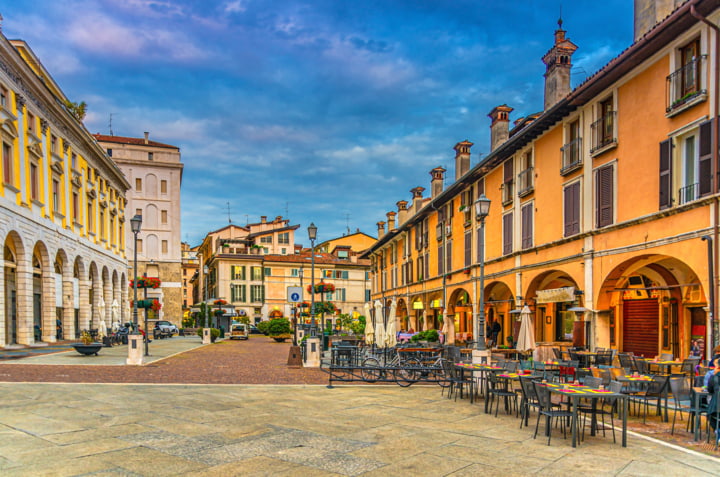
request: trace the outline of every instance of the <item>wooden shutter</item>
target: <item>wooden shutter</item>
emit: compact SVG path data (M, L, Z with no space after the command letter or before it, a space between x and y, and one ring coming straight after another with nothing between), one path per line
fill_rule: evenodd
M513 216L512 212L503 215L503 254L508 254L512 252L513 238Z
M452 269L452 240L448 240L446 243L446 273L449 273Z
M534 205L532 203L524 206L521 210L521 216L522 228L521 226L522 241L521 245L523 249L531 248L533 244L533 209Z
M597 198L596 202L597 220L597 227L604 227L613 223L613 165L608 165L597 170L596 179L596 184Z
M464 253L464 263L466 267L471 265L472 255L471 256L472 246L472 230L470 229L465 232L465 236L464 245L465 246Z
M438 247L437 261L438 267L438 272L437 272L439 276L443 275L444 271L444 248L442 242Z
M429 253L426 253L424 257L424 277L426 280L429 276Z
M509 158L504 164L504 168L503 172L504 174L504 178L503 182L505 183L512 182L513 178L513 158Z
M706 121L699 126L699 186L699 196L701 197L712 193L712 173L711 169L712 159L712 131L713 121Z
M659 207L661 210L672 206L672 144L671 140L667 140L660 143L659 177Z
M580 229L579 225L580 217L580 182L576 182L564 188L564 236L570 236L579 233Z
M477 182L477 196L478 198L482 196L484 194L485 188L485 183L484 179L485 178L481 179Z

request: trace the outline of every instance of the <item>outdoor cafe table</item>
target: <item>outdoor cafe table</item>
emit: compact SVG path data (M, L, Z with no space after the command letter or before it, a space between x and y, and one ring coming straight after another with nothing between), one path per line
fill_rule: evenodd
M702 398L710 396L709 392L706 388L702 387L692 387L693 405L693 409L700 409L700 403ZM701 412L695 412L694 440L699 442L700 438L700 430Z
M642 359L647 362L649 367L653 366L657 366L660 371L666 374L671 374L673 366L681 366L683 361L656 361L652 359L644 358Z
M615 393L609 390L597 389L579 385L575 385L552 383L542 383L551 393L566 396L571 400L572 406L572 447L577 447L577 441L578 403L579 399L587 399L592 400L592 405L595 406L597 399L610 398L616 398L622 401L622 446L627 448L627 414L628 410L627 395L619 393ZM595 416L593 413L593 421L591 427L591 435L593 435L594 427L596 424Z
M653 381L654 375L631 375L629 376L619 376L616 378L618 382L639 385L646 387ZM663 419L664 423L669 421L668 408L668 392L669 382L663 391L665 404L665 414ZM658 409L659 415L663 416L662 415L661 409Z
M489 384L487 377L488 373L498 373L507 371L504 367L483 364L461 363L456 363L455 365L456 369L460 370L463 375L467 370L473 374L480 373L480 380L484 380L484 388L483 396L487 396L487 391ZM488 399L485 399L485 413L488 413Z
M582 351L576 351L572 354L577 354L581 359L580 365L583 367L588 367L593 364L597 361L598 352Z

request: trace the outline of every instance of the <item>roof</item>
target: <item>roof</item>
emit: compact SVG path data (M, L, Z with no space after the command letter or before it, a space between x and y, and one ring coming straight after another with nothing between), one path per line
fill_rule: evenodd
M179 147L150 140L146 142L144 138L135 138L119 136L110 135L92 134L98 142L105 142L121 144L143 146L157 147L166 148L179 149Z
M315 252L315 264L330 264L334 265L366 267L370 265L370 261L364 259L357 262L352 262L346 259L341 259L329 253ZM310 265L312 261L312 254L308 251L301 252L303 253L292 255L274 255L270 254L262 256L265 262L279 262L294 263Z

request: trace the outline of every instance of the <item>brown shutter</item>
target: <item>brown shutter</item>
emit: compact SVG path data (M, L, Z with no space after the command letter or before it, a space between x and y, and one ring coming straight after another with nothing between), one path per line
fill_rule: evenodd
M465 246L464 253L464 262L466 267L471 265L472 255L471 256L472 246L472 230L470 229L465 232L465 236L464 245Z
M478 198L484 194L485 188L485 182L484 177L477 182L477 196Z
M521 231L522 237L522 241L521 243L522 249L526 249L532 247L533 241L532 217L533 207L532 203L525 206L521 209L521 218L522 226Z
M597 201L596 205L597 209L597 227L604 227L613 223L613 166L609 165L598 169L596 178L597 180Z
M439 276L443 275L444 271L444 248L442 242L438 247L437 263L438 265L438 272L437 272Z
M711 169L712 151L712 129L713 121L707 121L699 125L699 176L698 180L699 184L699 196L701 197L712 193L712 173Z
M570 236L579 233L580 229L579 225L580 217L579 203L580 193L580 182L576 182L564 188L564 236Z
M424 256L424 276L426 280L429 276L429 255L427 252Z
M452 240L448 240L446 243L446 273L449 273L452 269Z
M504 164L504 183L511 182L513 179L513 158L509 158Z
M503 254L508 254L512 252L513 232L512 228L513 222L513 215L511 211L510 213L503 215Z
M672 206L672 144L671 140L667 140L660 143L659 179L659 207L661 210Z

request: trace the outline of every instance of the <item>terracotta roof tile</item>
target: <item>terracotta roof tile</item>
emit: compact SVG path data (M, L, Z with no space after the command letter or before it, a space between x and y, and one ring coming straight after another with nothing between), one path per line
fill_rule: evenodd
M97 141L102 142L106 142L122 144L134 145L147 146L169 148L178 149L180 147L157 142L150 140L146 143L144 138L134 138L118 136L114 136L97 134L93 134Z

